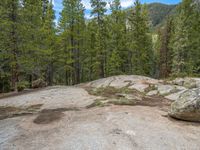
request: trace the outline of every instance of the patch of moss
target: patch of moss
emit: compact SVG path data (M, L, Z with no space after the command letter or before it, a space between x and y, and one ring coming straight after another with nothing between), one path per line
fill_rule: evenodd
M110 101L108 103L116 105L132 105L130 106L136 105L136 101L134 100L129 100L124 98L122 99L118 99Z
M87 109L95 107L102 107L106 106L106 103L102 101L106 100L105 99L101 100L103 99L99 99L97 100L96 100L91 104L85 107L87 108Z
M104 87L93 89L87 89L88 93L92 95L105 97L108 98L118 98L117 94L119 93L126 94L133 94L137 92L137 91L127 88L129 87L117 88L109 86L108 87Z
M0 106L0 120L6 119L7 118L11 118L19 116L27 115L37 113L40 109L42 105L43 104L35 104L37 105L32 105L25 108L10 106Z
M147 93L151 91L157 90L158 88L154 85L149 85L149 87L145 89L145 93Z

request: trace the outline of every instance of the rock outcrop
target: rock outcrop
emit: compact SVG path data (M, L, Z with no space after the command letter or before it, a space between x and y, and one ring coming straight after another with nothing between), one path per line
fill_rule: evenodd
M177 86L182 86L189 89L196 88L200 87L200 78L191 78L187 77L185 78L176 78L176 79L169 82L170 84L179 85Z
M39 88L46 87L47 86L46 82L42 79L38 79L34 81L33 80L32 87L33 88Z
M127 76L123 75L110 77L74 86L55 86L39 89L13 96L1 98L0 103L0 149L66 149L66 147L71 150L94 149L104 149L108 150L117 149L123 150L128 149L140 150L153 149L187 149L198 150L200 146L200 129L198 124L185 122L172 121L167 118L168 110L172 102L168 99L178 100L172 106L171 116L181 119L193 121L199 120L200 112L199 114L200 99L199 101L200 88L189 89L183 86L185 82L183 78L183 84L176 84L141 76Z
M95 88L104 88L106 87L123 88L125 87L129 89L136 90L143 93L147 95L147 96L158 95L162 96L173 101L177 100L181 94L181 93L185 92L188 88L198 87L198 83L200 83L200 79L196 78L178 78L174 80L167 82L167 83L162 80L158 80L151 78L143 76L133 75L122 75L118 76L114 76L97 80L93 81L88 83L87 86Z
M173 103L172 103L170 112L169 113L170 116L178 119L190 121L196 121L200 122L200 88L196 88L198 89L192 89L188 90L181 94L179 98Z

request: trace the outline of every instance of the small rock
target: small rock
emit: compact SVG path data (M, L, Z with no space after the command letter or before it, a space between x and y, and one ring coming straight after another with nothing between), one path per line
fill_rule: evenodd
M172 93L173 90L174 92L175 86L171 85L158 85L158 91L160 95L166 95Z
M148 84L138 83L135 84L131 86L129 86L130 89L134 89L141 92L145 92L145 88L146 89L150 86Z
M185 78L176 78L175 80L171 81L171 84L182 86L183 86L190 89L195 88L196 88L200 87L200 78L191 78L187 77Z
M46 82L42 79L38 79L38 80L33 81L32 86L32 88L39 88L46 87L47 86Z
M185 78L183 86L189 89L196 88L197 86L197 84L195 80L191 78Z
M150 96L157 95L158 93L158 91L156 90L154 90L149 92L145 95Z
M142 100L142 97L138 95L128 94L117 93L116 96L126 98L128 100Z
M173 83L171 84L182 86L184 85L184 79L182 78L177 78L171 82Z
M173 93L169 95L168 95L164 97L170 100L174 101L178 100L178 99L182 93L186 91L187 90L183 90L176 93Z

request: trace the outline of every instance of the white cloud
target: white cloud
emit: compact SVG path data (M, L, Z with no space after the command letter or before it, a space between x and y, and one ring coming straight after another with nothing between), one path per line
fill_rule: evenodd
M59 14L62 10L63 6L62 5L62 1L64 0L52 0L53 4L54 4L54 8L56 12L56 21L58 21L59 15ZM90 0L82 0L82 2L86 10L85 13L85 18L90 19L93 17L90 15L91 9L92 9L90 4ZM132 6L133 6L134 0L121 0L121 4L122 8L126 8ZM114 0L105 0L103 1L107 2L106 9L107 7L107 11L106 14L110 14L112 12L109 10L110 8L109 2L111 2Z
M83 6L84 4L85 9L91 9L90 0L82 0Z
M52 0L52 3L55 7L55 3L54 0Z
M121 4L122 8L126 8L132 6L133 6L134 2L134 0L121 0Z
M126 8L132 6L134 2L134 0L121 0L121 4L122 8ZM83 6L84 4L85 9L91 9L91 7L90 0L82 0ZM110 5L109 7L109 2L113 1L111 0L105 0L103 1L107 2L106 8L109 9Z

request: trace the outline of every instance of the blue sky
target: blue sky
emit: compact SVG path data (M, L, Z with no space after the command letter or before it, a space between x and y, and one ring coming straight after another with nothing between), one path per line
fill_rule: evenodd
M168 4L176 4L180 2L182 0L141 0L142 3L147 3L158 2ZM62 0L53 0L54 6L54 8L56 12L56 20L58 20L59 16L59 14L62 10ZM90 0L82 0L82 2L86 10L85 11L85 16L86 18L90 18L91 7L90 4ZM134 0L121 0L121 4L123 8L127 8L128 7L133 6ZM111 0L103 0L107 2L113 1ZM107 5L107 8L109 8L109 5ZM109 13L108 11L107 13Z

